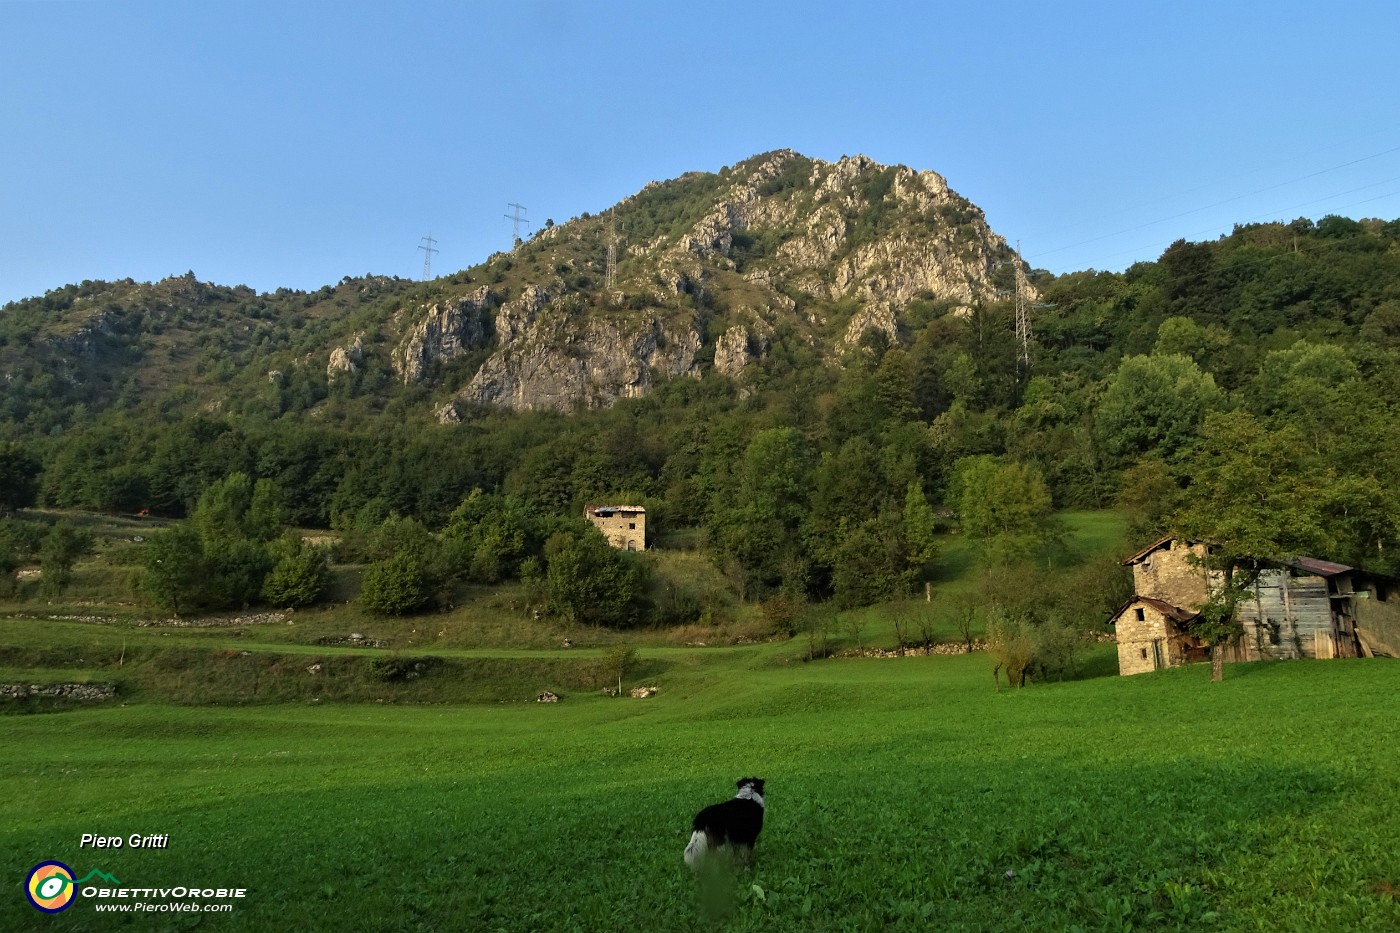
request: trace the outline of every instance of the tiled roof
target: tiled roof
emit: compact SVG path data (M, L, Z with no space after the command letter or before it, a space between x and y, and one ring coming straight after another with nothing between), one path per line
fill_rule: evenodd
M1150 597L1134 596L1122 605L1113 615L1110 620L1111 625L1129 608L1135 604L1142 603L1152 607L1165 616L1175 622L1183 624L1188 623L1197 618L1201 613L1172 605L1162 600Z
M1173 535L1166 535L1149 545L1145 548L1134 555L1121 561L1121 565L1129 565L1134 564L1144 559L1147 555L1160 548L1164 545L1170 543L1173 539Z

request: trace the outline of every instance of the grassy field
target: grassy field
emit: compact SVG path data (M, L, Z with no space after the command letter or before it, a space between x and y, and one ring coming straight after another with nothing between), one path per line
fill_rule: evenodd
M1287 662L1231 667L1224 685L1210 686L1203 666L1134 678L1104 677L997 694L983 656L783 663L786 655L756 647L724 651L720 663L678 663L661 695L646 701L588 696L554 705L435 707L288 704L238 709L143 705L0 719L0 834L8 876L18 881L40 860L57 857L82 874L96 867L134 886L193 884L247 888L230 915L98 915L87 900L52 918L35 913L15 890L0 902L0 928L57 930L107 928L503 930L706 929L721 921L736 930L815 929L1394 929L1400 926L1400 858L1392 836L1400 783L1393 759L1394 724L1400 715L1400 666L1388 661ZM769 817L753 870L703 892L679 859L694 809L731 793L733 780L749 773L768 778ZM78 850L82 834L169 833L168 850Z
M0 898L0 930L180 929L323 930L1303 930L1400 929L1400 849L1393 842L1400 778L1392 760L1400 703L1400 662L1373 660L1238 665L1216 686L1203 666L1119 679L1113 645L1094 647L1074 680L995 693L985 655L805 660L808 638L732 645L760 613L745 605L726 623L666 631L564 633L525 615L512 588L470 594L453 611L409 620L380 620L343 605L253 625L205 628L133 625L140 607L18 602L0 616L0 683L113 682L120 692L112 702L0 700L0 844L11 894ZM49 858L65 862L81 877L100 869L128 888L246 888L229 913L99 913L91 897L52 917L33 910L18 889L32 866ZM693 878L680 859L695 809L729 795L741 775L767 778L769 814L754 868L731 876ZM933 612L939 637L956 640L951 612L980 593L970 542L944 539L932 599L863 610L865 644L891 646L897 613ZM1111 514L1067 515L1066 568L1120 553L1123 524ZM649 700L603 697L599 661L618 639L637 646L641 662L626 684L654 683L661 693ZM80 835L169 834L169 848L80 849ZM713 590L702 555L664 555L668 573ZM382 649L341 644L350 631L385 643ZM109 613L115 624L46 617ZM542 689L563 694L557 705L529 702ZM831 626L832 648L847 647L841 625ZM172 903L163 895L115 903Z

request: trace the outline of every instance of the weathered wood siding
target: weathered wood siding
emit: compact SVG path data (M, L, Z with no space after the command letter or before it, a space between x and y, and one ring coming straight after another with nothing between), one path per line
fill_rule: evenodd
M1382 602L1373 591L1368 593L1366 598L1358 598L1355 603L1357 632L1366 651L1373 655L1400 657L1400 597L1393 596Z
M1273 658L1332 658L1338 655L1332 611L1326 578L1317 576L1292 576L1287 569L1265 570L1256 582L1252 599L1247 599L1238 606L1237 616L1246 629L1242 646L1249 660Z

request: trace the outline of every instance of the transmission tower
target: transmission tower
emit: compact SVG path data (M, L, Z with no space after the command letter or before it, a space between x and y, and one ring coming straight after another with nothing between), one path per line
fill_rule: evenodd
M425 282L431 278L431 263L433 254L439 252L435 247L436 240L430 235L421 238L419 249L424 251L425 255L424 259L423 274L422 278Z
M616 265L617 261L616 250L618 241L615 222L610 215L609 232L609 237L607 249L605 280L606 288L610 291L614 288L616 273Z
M1029 373L1030 365L1030 351L1032 335L1029 304L1026 299L1026 284L1020 250L1020 241L1018 240L1013 268L1015 279L1015 333L1018 345L1018 354L1017 361L1018 377Z
M520 233L522 225L528 228L529 223L523 216L522 212L527 211L528 208L513 202L506 205L512 209L512 213L504 215L506 218L511 219L513 224L512 241L513 244L520 241Z

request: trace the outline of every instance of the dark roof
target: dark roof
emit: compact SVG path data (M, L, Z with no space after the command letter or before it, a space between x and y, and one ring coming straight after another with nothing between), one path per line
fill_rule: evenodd
M1143 603L1155 609L1174 622L1185 624L1194 620L1199 617L1200 613L1171 605L1165 601L1150 597L1134 596L1124 603L1110 618L1110 624L1114 624L1119 617L1129 608L1137 603Z
M586 513L591 514L596 514L605 517L614 513L620 513L631 514L640 513L645 514L645 507L626 505L621 506L605 505L587 505L585 509Z
M1159 539L1134 555L1121 561L1121 565L1127 565L1134 564L1145 558L1149 554L1154 551L1169 543L1173 540L1173 536L1169 534Z
M1289 567L1324 577L1328 577L1352 571L1354 568L1349 566L1309 557L1300 556L1284 563Z

